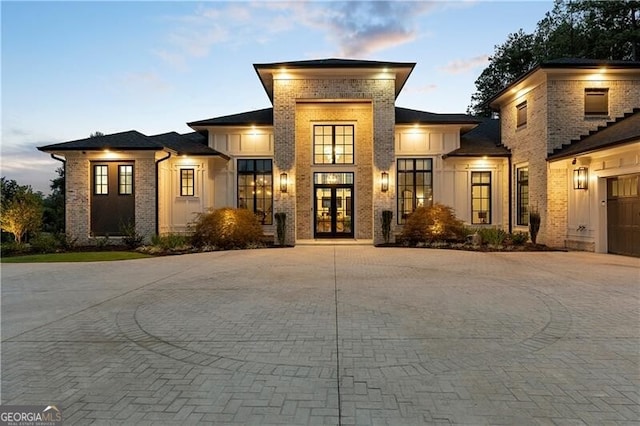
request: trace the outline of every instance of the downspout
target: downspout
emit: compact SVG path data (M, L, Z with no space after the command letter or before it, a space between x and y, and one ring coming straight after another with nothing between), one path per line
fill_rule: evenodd
M67 211L66 202L67 181L66 170L66 159L64 158L60 158L56 157L54 153L51 153L50 155L52 159L62 162L63 166L64 186L62 193L63 197L63 202L64 206L63 213L64 232L66 235L66 209Z
M169 159L173 155L169 151L167 156L155 161L156 186L155 184L156 191L155 208L156 231L156 235L159 235L159 178L159 163Z
M512 222L513 196L513 185L512 162L512 158L510 154L508 157L508 169L509 167L508 176L508 193L509 191L508 200L508 231L510 235L513 230Z

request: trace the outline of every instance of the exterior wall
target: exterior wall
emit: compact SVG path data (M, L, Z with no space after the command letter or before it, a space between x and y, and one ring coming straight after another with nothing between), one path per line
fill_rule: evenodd
M143 151L120 153L113 152L109 153L85 151L87 152L65 152L66 162L66 231L77 239L77 243L83 245L89 245L95 242L91 234L90 222L91 218L91 161L134 161L135 222L136 232L144 237L147 242L156 231L156 185L154 152Z
M395 121L395 80L389 79L326 78L328 79L274 79L273 91L274 117L274 176L279 176L281 172L287 173L291 183L286 194L276 190L274 202L276 212L283 212L287 214L287 244L294 244L300 230L292 218L296 218L298 209L307 206L301 198L307 198L311 195L302 185L306 185L305 180L299 181L298 168L306 165L296 163L297 140L296 129L296 111L298 101L329 100L364 100L372 102L373 126L373 148L374 156L371 168L371 181L392 167L394 145L393 132ZM371 198L373 205L366 206L365 210L372 210L373 232L374 244L383 241L381 228L379 224L382 210L392 209L395 191L391 189L383 194L378 185L373 185ZM368 219L366 212L358 211L358 216L364 215L365 219L358 219L358 226L363 226ZM366 192L355 196L366 196Z
M630 144L583 155L576 158L576 165L572 164L572 159L559 160L550 163L550 176L563 178L556 180L558 192L565 196L564 210L560 209L554 213L554 217L560 218L564 215L566 219L560 222L556 228L556 232L563 239L562 243L565 247L576 250L594 251L603 253L607 253L607 193L606 178L630 174L640 173L640 141ZM588 167L589 178L587 190L577 190L573 189L572 173L573 169L581 166ZM552 193L550 199L562 199L557 193Z

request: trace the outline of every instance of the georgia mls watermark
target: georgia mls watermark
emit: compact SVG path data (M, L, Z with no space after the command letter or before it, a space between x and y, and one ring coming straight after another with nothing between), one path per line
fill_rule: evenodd
M62 411L53 405L45 405L5 406L0 405L0 426L58 426L62 425Z

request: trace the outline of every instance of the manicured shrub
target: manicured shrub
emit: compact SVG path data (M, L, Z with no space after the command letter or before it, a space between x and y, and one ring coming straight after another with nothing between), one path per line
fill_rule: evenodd
M5 257L11 256L28 253L30 249L28 245L24 243L18 243L14 241L5 241L0 244L0 256Z
M529 238L529 234L526 232L517 231L517 232L512 233L510 237L514 245L525 245Z
M446 241L457 241L464 240L467 234L463 222L455 217L454 211L451 207L437 203L429 207L418 207L408 218L402 232L402 239L406 241L410 244L416 244L420 242L430 242L435 240Z
M173 250L188 247L191 243L191 236L180 234L171 233L164 235L154 235L152 238L152 245L159 248L163 250Z
M199 214L193 228L194 231L192 239L193 245L198 247L211 246L220 249L248 248L262 245L263 238L263 231L260 223L254 214L248 210L243 208L234 209L230 208L222 208L206 213Z
M122 223L120 226L120 232L123 234L122 241L125 246L130 249L134 249L142 245L144 237L137 232L135 225L132 221L127 223Z
M61 247L60 243L56 237L49 233L41 232L31 239L30 243L31 247L31 251L34 253L53 253L60 249Z
M382 212L382 228L383 236L385 243L389 243L390 238L391 226L393 216L393 212L390 210L385 210L383 211Z
M70 250L74 249L77 245L77 237L72 236L71 234L63 233L59 233L55 234L56 239L57 239L61 249L66 250Z
M278 242L280 246L284 246L286 239L286 212L279 212L275 213L275 217L277 225L276 229L277 231L277 236Z
M497 228L481 228L477 230L481 237L483 242L494 246L498 246L503 244L508 235L504 230Z
M537 237L540 227L541 221L541 217L539 212L535 211L531 211L529 215L529 230L531 237L532 243L536 244Z

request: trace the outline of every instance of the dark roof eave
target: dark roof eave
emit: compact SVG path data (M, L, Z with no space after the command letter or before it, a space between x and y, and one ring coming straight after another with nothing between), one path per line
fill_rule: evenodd
M616 141L601 145L597 147L584 150L581 151L579 150L567 152L561 152L547 156L546 161L556 161L566 159L596 152L600 151L604 149L612 148L618 146L629 144L640 141L637 135L632 137Z
M49 145L47 146L37 147L38 150L44 152L74 151L102 151L106 150L123 151L161 151L165 148L161 147L112 147L108 146L100 147L74 147L70 148L64 147L55 147L55 145Z
M493 153L494 154L484 153L458 153L454 152L443 154L442 157L444 159L451 157L462 158L466 157L471 158L485 157L498 158L508 158L513 155L510 153L503 153L499 154Z

